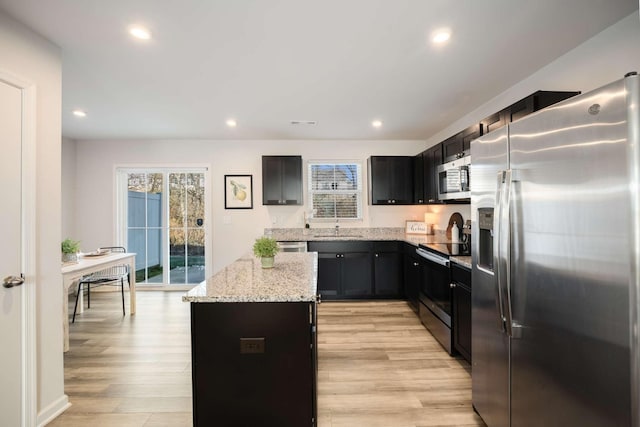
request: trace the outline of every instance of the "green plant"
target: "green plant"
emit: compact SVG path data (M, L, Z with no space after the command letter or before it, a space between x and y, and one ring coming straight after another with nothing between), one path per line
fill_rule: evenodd
M263 236L257 239L256 240L253 246L253 252L256 257L273 257L279 250L279 248L276 240L270 237Z
M66 238L68 239L63 240L61 245L61 249L62 253L67 254L74 254L80 251L80 241L76 241Z

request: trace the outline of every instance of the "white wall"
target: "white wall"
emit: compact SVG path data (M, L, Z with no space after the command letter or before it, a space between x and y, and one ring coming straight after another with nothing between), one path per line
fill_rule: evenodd
M0 68L35 83L37 94L36 154L37 168L36 173L37 199L36 230L37 308L37 375L39 423L66 406L68 401L64 393L64 383L62 333L62 283L60 266L61 218L61 197L60 193L61 169L61 67L60 52L58 48L32 31L0 12Z
M427 147L435 145L450 136L538 90L576 90L586 92L622 78L629 71L640 71L640 23L637 11L628 16L539 70L532 70L533 74L450 125L427 140ZM505 53L505 61L509 60L508 53Z
M61 194L62 238L69 238L77 241L76 220L77 211L76 206L76 187L77 177L76 170L77 166L76 153L76 148L77 144L75 140L64 138L62 139L61 162L62 173Z
M363 178L366 189L366 159L371 155L414 155L424 149L424 141L225 141L189 140L184 141L77 141L77 218L76 230L84 248L94 248L114 242L114 169L116 165L145 165L187 164L208 165L210 169L212 204L211 214L213 253L213 272L220 269L250 249L254 239L263 233L265 227L302 227L304 206L262 206L261 155L302 155L303 161L340 159L358 160L363 163ZM343 222L342 227L374 226L379 227L403 227L406 219L423 219L427 207L377 206L367 206L365 190L364 195L364 220L360 222ZM224 178L225 174L253 174L253 210L224 210ZM331 224L312 224L312 226L334 226Z

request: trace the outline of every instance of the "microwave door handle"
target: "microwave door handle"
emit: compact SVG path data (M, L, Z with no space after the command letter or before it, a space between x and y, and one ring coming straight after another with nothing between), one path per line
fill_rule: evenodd
M494 210L493 223L493 228L495 231L494 239L496 244L493 245L493 262L495 273L496 303L499 327L502 332L506 332L505 327L505 320L503 308L502 288L501 255L501 227L502 223L501 219L504 182L504 171L499 171L497 175L497 179L496 202Z

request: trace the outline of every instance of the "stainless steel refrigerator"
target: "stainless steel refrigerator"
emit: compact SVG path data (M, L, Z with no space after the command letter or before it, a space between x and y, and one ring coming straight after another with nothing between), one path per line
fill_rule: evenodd
M640 213L638 209L640 116L639 77L632 72L622 80L561 102L471 142L472 282L472 404L489 427L563 426L596 427L637 425L637 326Z

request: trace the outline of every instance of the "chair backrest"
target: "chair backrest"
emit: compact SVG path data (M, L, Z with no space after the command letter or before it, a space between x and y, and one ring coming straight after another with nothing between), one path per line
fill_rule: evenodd
M126 276L129 272L129 268L128 265L120 265L112 267L94 273L90 276L98 280L103 280L107 278L113 278L114 280L120 277ZM109 246L105 247L100 247L99 250L108 250L114 253L126 253L126 248L119 246Z

